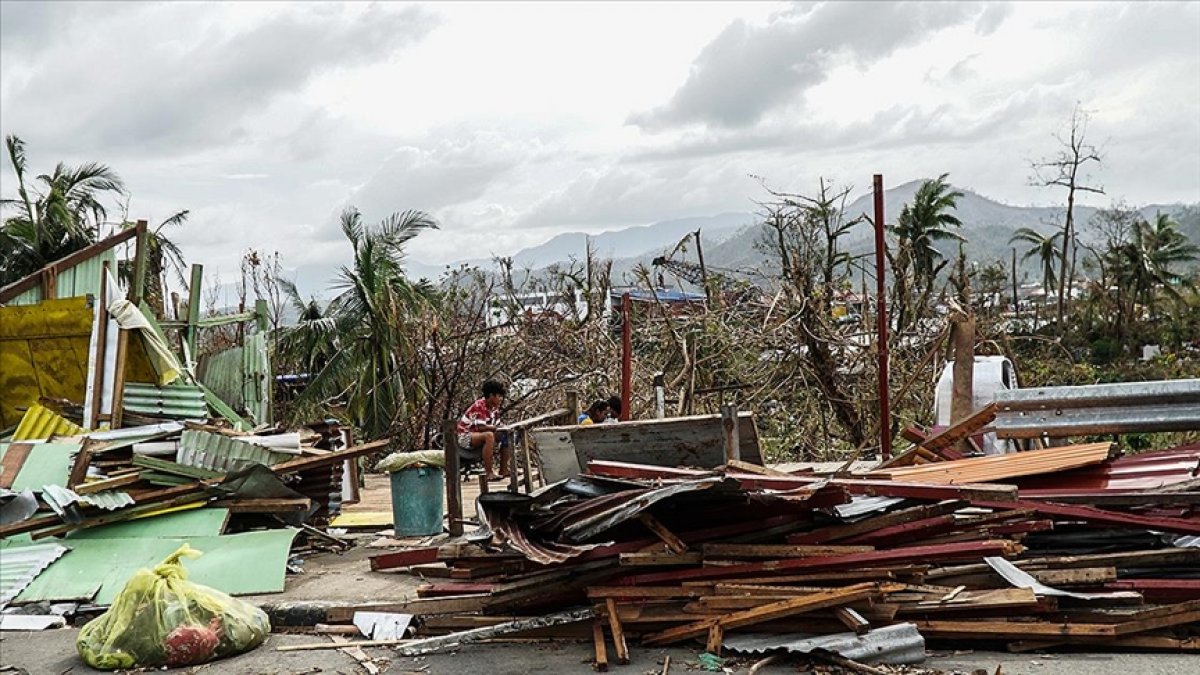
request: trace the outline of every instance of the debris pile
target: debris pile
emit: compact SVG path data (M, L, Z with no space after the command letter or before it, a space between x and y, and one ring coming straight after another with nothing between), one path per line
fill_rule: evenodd
M1009 455L934 462L851 475L788 474L736 461L718 472L605 461L588 462L587 472L526 495L493 492L478 500L480 528L461 542L394 552L372 557L373 570L405 569L426 579L414 601L332 609L326 620L348 622L354 611L369 610L416 614L422 636L512 624L514 617L559 616L575 607L591 610L563 624L542 625L522 635L591 635L598 666L629 661L630 640L652 647L700 639L710 652L810 651L829 648L867 663L913 663L922 660L926 643L961 646L965 640L1024 651L1068 645L1190 651L1200 650L1200 508L1200 445L1116 459L1108 443L1043 449Z
M290 432L268 424L246 433L212 422L164 420L141 426L92 432L70 427L70 420L39 404L26 411L25 419L41 418L49 423L27 424L15 435L23 440L0 444L0 550L5 562L28 558L42 562L29 574L4 585L0 606L48 601L72 603L81 614L111 603L128 578L139 568L150 567L187 543L207 555L189 564L193 579L234 595L283 591L289 558L298 551L346 545L320 528L339 509L346 460L379 450L386 441L346 448L343 430L326 422ZM63 430L73 435L59 436L45 430Z

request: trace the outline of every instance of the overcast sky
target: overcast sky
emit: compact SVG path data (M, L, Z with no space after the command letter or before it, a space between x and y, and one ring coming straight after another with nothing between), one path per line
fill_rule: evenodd
M0 2L0 133L22 136L34 171L49 171L55 162L102 161L119 171L132 193L131 216L157 220L190 208L191 223L172 233L190 258L232 277L244 249L279 250L287 266L301 269L301 286L320 286L319 274L347 258L335 215L351 203L373 221L409 207L433 212L443 227L412 242L412 257L430 263L510 253L565 231L594 232L682 217L752 209L763 193L753 174L782 189L809 191L820 175L865 190L876 171L892 186L949 171L953 183L1013 204L1053 204L1061 194L1028 186L1030 160L1050 154L1075 102L1094 112L1089 135L1106 153L1097 177L1110 196L1133 204L1200 201L1200 3L820 3L402 4ZM16 192L6 160L2 193Z

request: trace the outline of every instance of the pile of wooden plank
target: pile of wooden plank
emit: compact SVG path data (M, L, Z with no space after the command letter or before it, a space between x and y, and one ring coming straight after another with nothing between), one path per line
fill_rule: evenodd
M912 623L933 644L992 643L1018 651L1079 644L1092 648L1200 651L1200 547L1195 546L1200 527L1197 493L1188 489L1200 465L1200 447L1169 457L1174 475L1157 488L1112 493L1093 488L1103 506L1063 503L997 480L1061 478L1065 487L1082 475L1128 475L1128 459L1113 460L1106 442L993 457L944 461L856 476L787 475L736 464L718 472L594 461L586 474L503 506L480 504L483 527L471 541L384 554L371 560L374 570L403 569L426 578L418 599L385 607L421 616L420 631L430 634L463 630L580 605L592 607L593 623L553 632L594 638L597 665L627 661L632 641L658 646L699 639L712 652L721 652L727 633L868 634L878 628Z

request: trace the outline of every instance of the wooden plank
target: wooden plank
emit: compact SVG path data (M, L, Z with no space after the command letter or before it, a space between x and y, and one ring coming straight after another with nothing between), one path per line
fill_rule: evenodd
M837 619L850 630L858 635L862 635L869 631L871 627L870 622L855 610L847 607L833 607L832 612Z
M226 499L214 501L213 505L228 508L231 513L276 513L308 511L312 503L309 498L238 498L236 499Z
M630 659L624 631L616 606L615 600L611 597L605 599L609 626L613 639L616 659L619 664L628 664Z
M741 472L757 474L767 476L791 477L791 474L768 467L755 464L738 459L726 460L726 468Z
M599 617L593 619L592 630L594 649L594 658L596 670L603 672L607 671L609 666L602 621Z
M698 597L702 592L697 589L691 589L680 586L592 586L587 589L588 598L596 599L613 598L624 600L685 598Z
M950 514L967 505L965 501L954 500L935 504L912 507L895 511L848 524L831 526L809 532L792 535L786 538L789 544L818 544L845 539L892 526L928 518Z
M1061 471L1101 463L1109 458L1114 446L1110 443L1093 443L965 459L889 469L871 472L867 477L941 484L962 483L983 483L1023 476Z
M932 436L927 437L919 443L920 446L935 452L952 446L968 438L995 420L997 409L996 404L992 402L955 424Z
M635 552L619 554L619 564L624 567L629 566L691 566L703 564L703 557L699 552L681 554L658 552Z
M434 546L388 553L369 557L371 570L376 571L406 567L421 564L438 562L438 547Z
M0 488L9 489L32 451L32 444L15 442L9 445L0 461Z
M463 532L463 515L462 480L460 474L457 434L457 422L452 420L445 420L442 426L442 434L445 470L448 530L451 537L461 536ZM486 488L486 479L483 487ZM486 489L481 492L486 494Z
M709 625L706 646L706 651L712 654L719 656L721 652L721 648L724 635L724 631L719 622Z
M988 556L1005 555L1015 555L1025 548L1006 540L988 540L931 546L915 546L892 550L828 557L773 560L723 567L712 567L635 575L624 579L625 583L632 585L705 579L733 578L790 571L843 569L847 567L878 565L890 563L912 563L924 560L944 560L968 558L981 559Z
M85 495L118 488L139 482L140 478L140 472L136 470L132 472L106 479L82 483L73 488L73 491L80 495Z
M674 643L706 634L714 623L728 630L820 609L847 604L854 601L880 596L903 587L897 585L859 584L840 589L789 599L726 615L717 619L705 620L671 628L645 637L643 642L648 645L662 645Z
M873 546L831 545L826 546L816 545L773 545L712 543L702 545L702 552L705 559L716 559L731 558L735 559L762 558L814 557L867 552L875 550Z
M687 552L688 546L664 525L648 512L642 511L638 516L640 522L648 529L657 536L667 545L670 550L679 555L681 555Z

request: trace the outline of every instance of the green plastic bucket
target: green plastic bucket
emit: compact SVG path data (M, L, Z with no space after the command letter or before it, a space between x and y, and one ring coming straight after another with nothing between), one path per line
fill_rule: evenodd
M394 529L396 537L434 535L442 532L444 509L443 501L444 487L444 470L438 467L420 466L399 470L391 474L391 489Z

